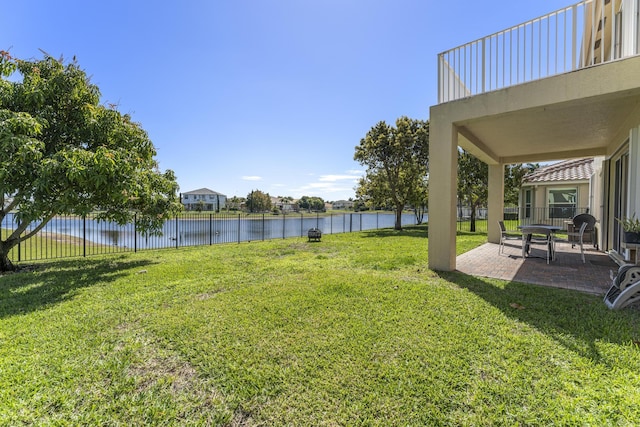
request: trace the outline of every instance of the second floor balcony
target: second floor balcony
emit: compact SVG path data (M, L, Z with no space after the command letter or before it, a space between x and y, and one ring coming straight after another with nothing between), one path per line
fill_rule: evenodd
M447 51L438 55L438 103L443 103L540 79L618 60L640 54L640 0L586 0Z

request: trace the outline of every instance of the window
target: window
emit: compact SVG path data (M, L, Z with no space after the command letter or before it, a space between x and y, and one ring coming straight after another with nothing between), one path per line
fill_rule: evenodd
M577 188L557 188L548 190L549 218L571 218L576 215Z
M532 190L528 189L524 191L524 218L531 218L532 198Z

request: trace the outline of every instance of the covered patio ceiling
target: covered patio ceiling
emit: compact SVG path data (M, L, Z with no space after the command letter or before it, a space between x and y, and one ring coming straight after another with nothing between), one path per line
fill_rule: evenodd
M537 162L611 154L626 137L625 130L630 128L626 125L640 117L640 57L633 57L626 60L582 70L484 94L451 103L459 106L466 118L453 121L459 135L458 144L488 164Z

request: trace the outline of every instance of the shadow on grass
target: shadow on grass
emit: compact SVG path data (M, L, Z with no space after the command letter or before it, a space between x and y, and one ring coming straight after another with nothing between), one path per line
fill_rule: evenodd
M362 237L367 238L375 238L396 237L400 236L422 238L428 238L428 225L424 225L406 226L401 230L396 230L392 228L388 228L372 230L362 231Z
M557 341L566 348L594 361L606 364L606 357L599 352L596 342L600 341L621 344L637 343L640 338L639 329L640 321L637 307L619 311L612 311L607 308L600 297L573 291L514 282L507 283L504 288L497 286L486 280L458 272L437 272L440 277L472 292L503 312L508 317L527 324Z
M22 265L17 273L0 276L0 318L6 318L14 315L30 313L54 304L58 304L71 299L77 290L95 285L113 281L127 274L128 270L139 268L152 263L147 260L132 261L119 257L102 260L80 259L56 261L27 266Z
M362 236L366 238L373 237L378 238L402 236L424 238L428 238L428 224L424 224L420 225L406 226L401 230L396 230L392 228L388 228L371 230L362 231ZM460 231L460 230L456 232L457 237L464 236L485 236L487 235L486 231L476 231L476 232Z

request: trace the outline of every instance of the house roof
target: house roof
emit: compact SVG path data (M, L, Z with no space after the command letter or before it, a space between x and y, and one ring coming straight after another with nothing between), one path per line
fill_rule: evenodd
M540 168L524 177L524 183L556 182L563 181L570 181L589 180L593 174L593 158L582 158L563 161Z
M205 195L218 195L227 197L224 194L216 192L207 188L202 188L200 189L181 193L184 195L190 195L195 194L200 195L204 194Z

